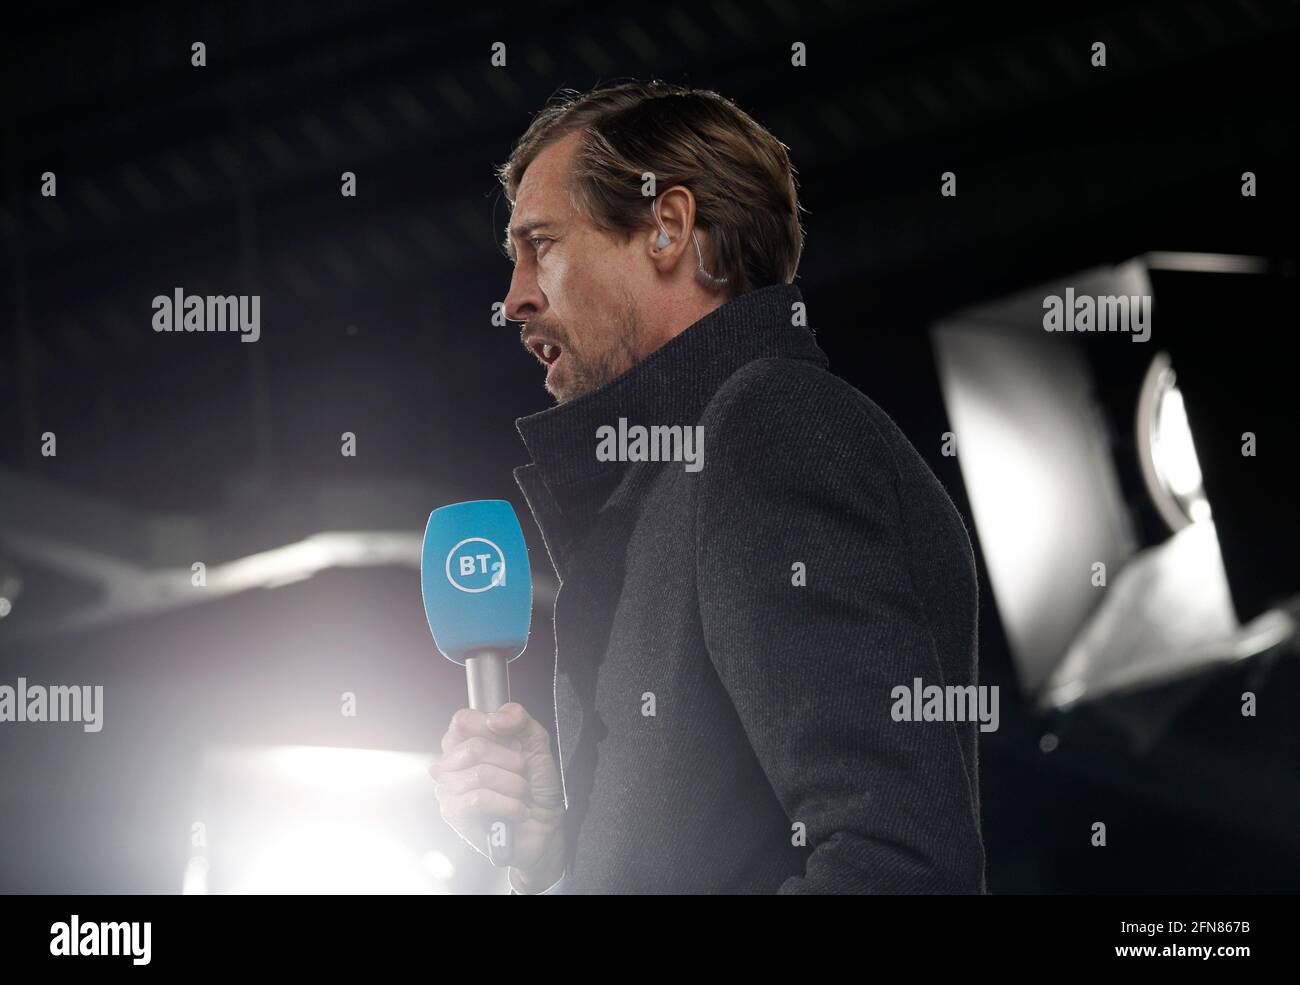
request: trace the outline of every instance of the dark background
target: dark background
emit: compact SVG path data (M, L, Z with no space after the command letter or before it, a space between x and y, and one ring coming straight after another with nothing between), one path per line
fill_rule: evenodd
M1268 531L1295 531L1293 334L1296 330L1297 4L1275 0L1156 4L776 3L432 7L412 2L128 3L92 12L58 2L3 14L3 277L0 281L0 502L46 537L148 565L216 564L328 530L421 532L430 508L465 498L511 498L522 515L545 593L545 554L509 470L526 459L513 420L550 405L537 364L490 316L511 272L498 244L509 212L491 171L554 92L633 77L713 88L733 99L791 148L809 232L798 282L831 365L890 413L934 469L974 529L956 461L939 454L946 423L927 327L956 308L1154 249L1267 257L1269 273L1252 278L1155 274L1163 342L1174 354L1219 517L1260 557L1236 578L1261 602L1294 590L1294 542ZM432 649L413 568L397 565L328 570L307 581L74 630L43 630L96 591L73 573L9 557L0 557L23 588L0 627L0 678L105 683L108 727L96 737L57 727L0 726L0 891L174 892L186 858L196 751L211 743L311 743L432 751L464 693L463 673ZM1300 757L1295 659L1269 659L1063 715L1038 715L1020 698L988 581L982 582L981 682L1003 685L1002 728L980 740L989 888L994 892L1295 891L1300 885ZM179 286L194 294L260 293L262 340L153 333L150 300ZM552 636L546 604L538 604L530 650L512 666L513 695L550 726ZM1092 353L1121 434L1134 376L1133 353L1115 344ZM1287 446L1242 482L1212 475L1247 428ZM1250 687L1270 713L1242 720L1238 695ZM357 691L362 713L341 719L337 695ZM1110 847L1088 846L1092 821L1108 822ZM958 198L939 197L939 174L958 173ZM57 172L58 198L39 197L40 174ZM808 68L790 66L791 42L808 43ZM339 196L342 171L357 172L357 198ZM1240 196L1242 171L1257 173L1259 197ZM508 68L489 65L494 41L508 43ZM40 457L43 431L58 434L58 457ZM1106 42L1108 67L1089 66L1092 42ZM341 432L357 433L357 457L339 455ZM207 68L189 65L194 40L207 43Z

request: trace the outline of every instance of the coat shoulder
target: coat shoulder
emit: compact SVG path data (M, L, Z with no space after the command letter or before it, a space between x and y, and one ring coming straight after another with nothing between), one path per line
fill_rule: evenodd
M937 485L937 480L891 417L867 395L823 366L808 361L783 358L765 358L749 362L737 370L717 390L701 418L707 433L713 429L731 443L772 445L780 443L797 456L799 449L815 449L870 460L888 459L893 466L910 473L920 466Z
M890 415L859 389L822 366L805 360L767 358L749 362L731 375L717 391L702 416L706 437L713 442L715 460L722 457L751 471L856 476L861 490L891 488L903 523L938 553L954 555L954 562L974 580L974 556L967 526L942 482Z

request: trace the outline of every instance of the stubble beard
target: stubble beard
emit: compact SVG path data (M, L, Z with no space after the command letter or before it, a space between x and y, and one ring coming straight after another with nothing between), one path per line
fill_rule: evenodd
M643 328L635 307L630 298L625 298L623 304L616 309L615 322L608 344L591 353L581 353L572 346L570 337L565 327L557 323L550 331L562 349L563 371L555 381L548 380L544 386L559 404L566 403L602 387L624 373L636 363L643 332Z

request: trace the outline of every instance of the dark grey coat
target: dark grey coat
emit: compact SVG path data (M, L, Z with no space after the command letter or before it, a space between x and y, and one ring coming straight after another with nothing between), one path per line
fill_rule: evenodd
M968 533L942 486L890 418L867 397L826 369L827 359L808 329L791 324L799 288L776 284L727 302L602 389L516 422L533 461L515 471L562 584L555 606L557 738L566 800L569 862L561 893L766 893L985 892L984 857L980 827L976 723L894 721L891 691L896 685L976 683L977 584ZM703 468L692 473L680 462L598 461L597 430L623 417L631 425L703 425ZM795 586L795 563L805 565L807 585Z

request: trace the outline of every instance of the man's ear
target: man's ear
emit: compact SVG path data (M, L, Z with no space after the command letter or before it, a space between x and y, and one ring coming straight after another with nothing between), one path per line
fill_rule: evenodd
M652 212L657 212L658 221L650 232L650 256L660 271L666 273L672 271L687 249L694 218L695 205L692 193L683 186L674 186L656 199L651 199Z

